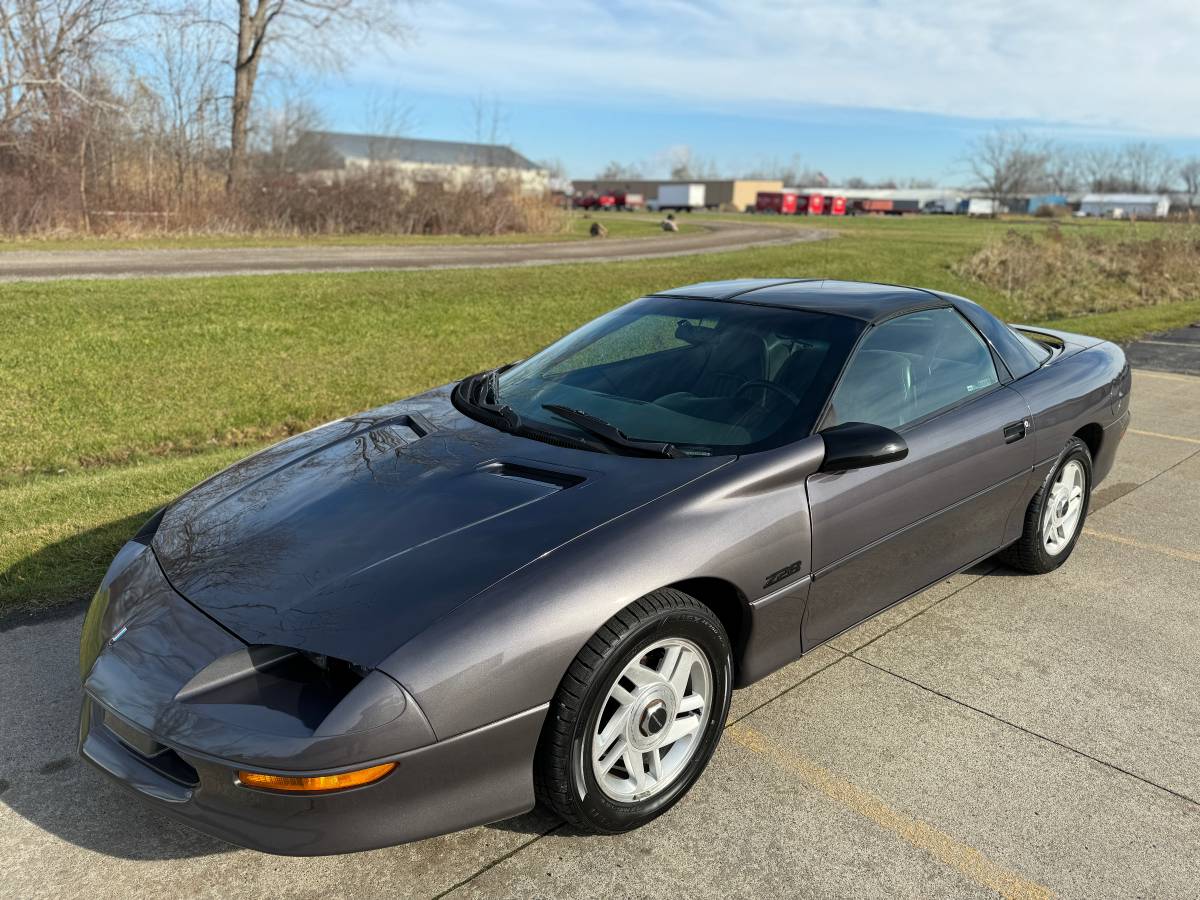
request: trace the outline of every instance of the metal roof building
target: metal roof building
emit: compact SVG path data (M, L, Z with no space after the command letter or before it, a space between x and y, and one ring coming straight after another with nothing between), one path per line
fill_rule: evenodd
M1091 193L1085 195L1082 199L1079 211L1081 215L1098 217L1121 218L1135 216L1142 217L1163 218L1167 216L1170 206L1170 197L1165 194L1111 194Z
M481 175L491 179L517 183L527 193L546 191L549 176L547 171L510 147L501 145L383 136L326 131L304 131L289 153L298 170L334 178L348 172L372 166L383 166L397 174L424 181L439 181L460 185Z

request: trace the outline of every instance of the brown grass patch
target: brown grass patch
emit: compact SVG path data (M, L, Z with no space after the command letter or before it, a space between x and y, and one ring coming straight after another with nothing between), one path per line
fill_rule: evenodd
M1039 235L1011 230L953 267L956 274L979 281L1004 294L1027 319L1060 318L1173 303L1200 298L1200 227L1182 226L1156 230L1152 236L1115 238L1109 234L1066 233L1055 224Z

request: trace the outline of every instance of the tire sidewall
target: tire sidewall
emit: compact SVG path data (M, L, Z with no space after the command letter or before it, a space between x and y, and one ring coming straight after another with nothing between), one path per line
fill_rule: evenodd
M1057 568L1066 562L1071 555L1082 533L1089 510L1093 479L1092 470L1092 459L1086 444L1076 438L1071 441L1066 448L1042 486L1037 507L1036 549L1045 571ZM1079 461L1083 467L1085 483L1080 517L1073 535L1067 546L1058 555L1052 555L1045 550L1044 533L1046 505L1049 499L1051 487L1067 463L1073 460Z
M732 692L732 655L728 639L716 615L704 611L675 609L664 611L640 623L617 643L588 686L581 709L585 713L576 720L572 733L570 789L572 802L597 829L614 833L633 829L662 814L681 798L700 776L716 748L727 716ZM605 795L596 780L590 762L590 741L611 685L623 668L648 646L665 638L683 638L697 645L706 656L711 669L713 685L712 710L700 738L700 745L683 770L668 789L647 799L630 803L615 800Z

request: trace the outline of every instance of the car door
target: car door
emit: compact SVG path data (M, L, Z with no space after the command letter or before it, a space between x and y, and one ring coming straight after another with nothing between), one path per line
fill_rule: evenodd
M1030 416L1024 400L1001 380L1008 377L974 327L953 308L935 308L903 315L876 325L864 336L834 392L821 428L856 420L896 429L909 446L906 459L873 467L810 476L807 486L811 513L813 578L801 641L807 650L888 606L999 549L1007 522L1034 464L1034 441L1026 436Z

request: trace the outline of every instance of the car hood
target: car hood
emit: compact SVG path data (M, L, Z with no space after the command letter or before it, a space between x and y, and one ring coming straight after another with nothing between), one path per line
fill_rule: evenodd
M444 389L329 424L290 439L239 462L185 494L168 508L151 545L173 589L246 643L288 646L372 667L453 608L573 538L720 466L726 458L642 459L563 448L499 432L457 412Z

